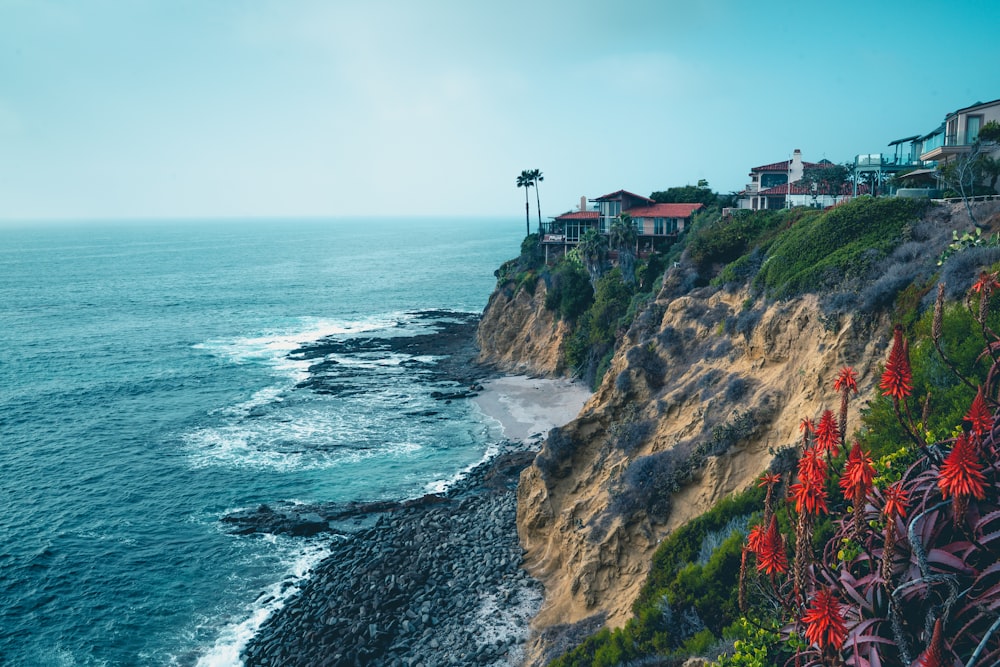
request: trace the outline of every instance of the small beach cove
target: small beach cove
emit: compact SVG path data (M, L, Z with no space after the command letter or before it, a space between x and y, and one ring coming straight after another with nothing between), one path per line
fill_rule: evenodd
M492 448L487 458L443 492L382 509L375 524L334 542L330 555L316 566L304 588L264 623L242 653L246 665L446 665L450 664L517 665L521 661L529 623L542 602L541 586L521 568L522 554L516 530L516 486L521 470L529 465L548 431L575 418L591 393L581 385L562 379L501 376L482 381L471 399L486 416L502 424L504 440Z

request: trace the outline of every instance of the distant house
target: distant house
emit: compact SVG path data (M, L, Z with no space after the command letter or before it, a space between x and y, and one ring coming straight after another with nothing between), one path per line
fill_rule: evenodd
M811 205L813 201L812 192L807 189L802 193L803 188L793 185L802 179L806 168L820 168L829 163L819 163L803 162L800 149L795 149L791 159L752 168L749 174L751 181L738 196L737 208L751 210L778 209L796 205ZM795 203L807 195L810 203ZM819 205L819 198L834 199L824 195L817 195L816 201ZM831 201L822 205L832 205L837 201Z
M679 203L661 204L650 198L623 190L620 190L588 201L596 205L596 210L587 208L587 200L582 197L579 210L565 213L542 225L541 243L545 249L547 261L551 255L557 255L566 250L568 246L576 245L587 229L596 229L599 233L607 234L614 220L625 214L629 216L637 231L639 250L643 252L658 249L679 236L687 227L693 214L705 206L700 203Z
M977 103L946 115L944 123L933 131L919 138L921 145L919 159L925 162L932 161L944 165L958 156L971 151L978 138L980 130L985 124L991 121L1000 122L1000 99L985 103ZM993 147L992 152L1000 152L1000 147Z

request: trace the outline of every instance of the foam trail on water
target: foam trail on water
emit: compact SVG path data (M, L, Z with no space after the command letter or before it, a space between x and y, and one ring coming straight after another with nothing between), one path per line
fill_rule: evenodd
M270 615L283 607L289 598L297 592L308 579L313 568L322 560L331 554L325 539L323 544L312 544L291 563L289 575L282 580L275 583L263 592L247 611L247 618L223 627L214 645L198 659L197 667L239 667L243 665L240 655L247 643ZM277 539L272 536L268 536L272 540Z

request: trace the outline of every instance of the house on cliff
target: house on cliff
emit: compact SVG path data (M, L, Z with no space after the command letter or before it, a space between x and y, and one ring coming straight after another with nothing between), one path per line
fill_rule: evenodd
M754 167L750 171L750 183L738 194L737 207L741 209L755 210L787 208L793 206L831 206L843 200L845 194L837 195L820 194L803 185L794 185L801 180L807 168L821 168L832 164L828 162L814 163L802 161L801 149L794 149L791 159Z
M588 208L586 199L582 197L579 210L565 213L542 225L541 243L546 252L546 262L551 257L557 257L576 244L587 230L594 229L603 234L609 233L612 222L620 216L627 214L636 228L640 253L661 249L677 238L686 228L695 212L704 207L703 203L659 203L652 199L623 190L617 191L588 201L596 205L596 209Z
M934 162L940 165L945 164L964 154L970 153L978 140L980 131L984 125L992 121L1000 123L1000 99L985 103L980 102L947 114L943 123L935 130L921 137L920 160L924 162ZM987 153L997 157L1000 153L1000 145L989 146Z

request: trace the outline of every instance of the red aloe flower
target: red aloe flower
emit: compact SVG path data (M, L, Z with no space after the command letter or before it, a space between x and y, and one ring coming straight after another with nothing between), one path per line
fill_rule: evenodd
M988 293L994 289L1000 288L1000 282L998 282L998 274L981 271L977 282L973 284L971 289L976 292L979 293L984 290Z
M815 430L815 426L813 422L810 418L803 418L800 422L799 428L801 433L813 433Z
M901 483L895 483L884 490L883 494L885 501L885 505L883 509L883 515L887 518L892 518L897 516L904 519L906 515L906 507L908 500L908 494L902 487Z
M982 501L985 497L985 488L986 478L982 471L982 466L975 453L967 436L963 434L957 440L951 452L941 466L938 479L938 485L942 492L942 496L946 499L952 494L957 498L966 498L973 496Z
M825 490L822 485L816 484L813 480L808 477L803 477L799 483L791 485L790 490L792 497L795 502L795 508L798 513L804 511L810 514L828 513L828 508L826 502L827 495Z
M758 487L765 487L771 488L780 482L780 473L764 473L759 479Z
M846 461L844 471L839 483L844 492L845 499L850 500L856 497L856 494L864 497L871 487L875 472L870 456L862 450L859 443L855 441Z
M822 457L818 447L813 447L806 450L799 462L798 467L798 475L801 481L807 479L817 486L822 486L825 484L827 472L827 463Z
M986 404L983 393L982 386L980 386L969 410L964 419L969 421L973 432L980 437L991 430L993 426L993 418Z
M747 548L756 555L760 554L762 546L764 540L765 530L762 525L757 525L750 530L747 537Z
M788 572L788 563L783 540L777 526L776 518L772 516L767 531L763 535L757 555L758 559L757 569L768 574Z
M839 445L840 433L832 410L825 410L822 414L819 423L816 427L816 446L820 451L824 451L834 456L838 453Z
M936 619L931 639L927 649L916 664L919 667L947 667L944 652L944 645L941 627L941 618Z
M834 384L834 390L838 392L843 391L845 392L850 391L854 393L858 393L857 380L857 373L852 367L846 366L840 370L837 378Z
M902 335L903 330L901 325L897 324L894 329L894 340L886 366L880 382L880 388L884 390L882 395L891 396L898 401L908 397L912 391L912 374L907 352L907 348Z
M808 641L816 645L822 650L831 647L838 650L842 647L847 634L847 628L841 612L842 605L833 591L829 589L821 589L817 593L805 615L801 619L806 625L805 636Z

